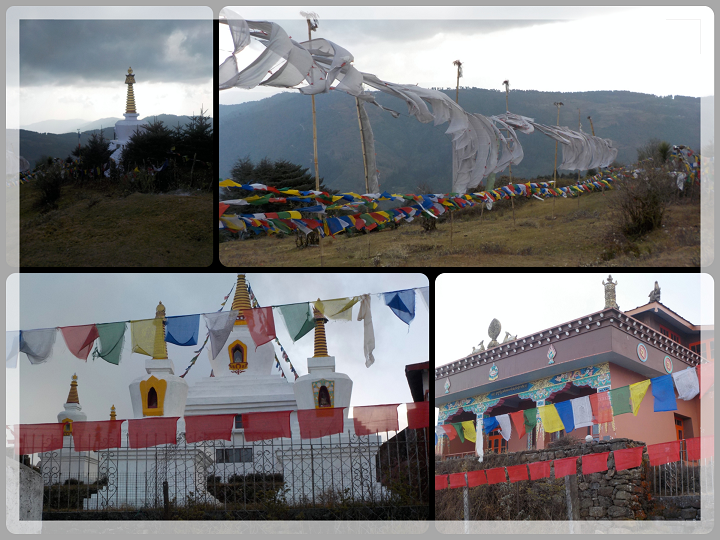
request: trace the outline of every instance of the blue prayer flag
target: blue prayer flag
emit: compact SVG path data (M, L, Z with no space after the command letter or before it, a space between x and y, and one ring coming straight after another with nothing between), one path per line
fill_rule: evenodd
M651 384L652 394L654 398L654 412L667 411L673 411L677 410L677 405L675 396L672 376L670 374L651 379Z
M385 293L384 298L386 304L395 314L399 318L404 322L409 325L414 318L415 308L415 293L414 289Z
M572 408L572 405L570 401L563 402L554 404L557 411L564 426L565 432L568 433L575 429L574 420L574 416Z
M193 315L172 317L167 317L166 336L165 341L180 346L192 346L197 345L200 319L200 314Z
M483 427L484 432L487 434L499 427L499 423L495 417L489 417L484 420Z

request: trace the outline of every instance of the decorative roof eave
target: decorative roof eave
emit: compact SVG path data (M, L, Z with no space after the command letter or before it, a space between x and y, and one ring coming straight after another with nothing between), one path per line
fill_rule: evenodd
M691 331L696 331L712 329L712 327L708 328L707 326L703 327L700 325L695 325L672 310L660 302L652 302L633 309L625 311L624 314L631 316L642 313L659 309L667 314L683 326L687 328Z
M497 362L525 351L525 347L532 349L533 347L564 340L591 329L591 326L611 325L630 335L638 337L644 341L652 344L674 358L690 367L701 363L701 357L692 351L666 337L644 324L614 308L607 308L594 313L509 342L479 353L472 354L455 362L450 363L435 369L435 380L470 369L488 362Z

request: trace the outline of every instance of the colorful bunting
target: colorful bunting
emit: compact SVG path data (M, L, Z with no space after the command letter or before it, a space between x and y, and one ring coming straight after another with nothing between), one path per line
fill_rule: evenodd
M556 405L551 404L538 407L541 419L545 432L552 433L563 430L564 426L555 406Z
M562 422L565 432L568 433L575 429L573 411L572 403L570 401L566 401L555 404L556 411Z
M630 404L630 390L628 386L609 390L613 416L616 416L632 412L632 408Z
M60 329L68 348L72 354L82 360L86 361L95 340L99 335L96 326L92 325L60 327Z
M460 439L461 443L464 443L465 441L464 435L464 431L461 423L452 423L451 425L455 430L457 434Z
M55 423L33 424L29 425L23 424L14 426L15 446L15 453L18 455L28 455L36 453L56 450L63 447L63 423Z
M361 302L357 318L357 321L364 321L364 335L363 340L365 363L368 368L373 364L375 360L373 354L375 347L375 341L373 324L372 320L371 303L371 298L369 294L361 295Z
M145 448L165 444L177 444L177 436L176 434L178 417L158 417L154 418L132 419L128 420L128 432L130 448Z
M500 415L496 417L498 423L500 427L500 433L503 438L507 441L510 439L512 430L511 425L510 417L506 414Z
M714 384L714 363L710 362L706 362L697 366L697 376L699 381L700 393L701 399L706 393Z
M21 331L19 339L19 351L25 353L32 364L37 364L44 363L50 355L55 341L56 333L56 328L42 329Z
M486 434L488 434L499 427L499 425L498 421L496 417L488 417L488 418L484 420L483 427L484 430Z
M507 481L504 467L500 467L498 468L486 469L487 483L490 485L499 483Z
M422 402L406 403L407 411L408 429L420 429L429 427L429 420L430 416L429 409L429 401Z
M528 409L524 411L524 420L525 430L529 433L533 431L536 426L537 422L537 408L531 408L533 409Z
M340 408L310 409L296 411L297 412L301 436L302 439L314 439L343 432L343 413L344 407Z
M672 441L669 442L651 445L647 446L648 453L650 460L650 466L656 466L674 462L680 461L680 449L681 441Z
M632 411L633 415L637 416L638 411L642 401L650 384L650 380L645 380L629 385L630 392L632 404Z
M167 317L166 335L165 339L167 343L171 343L180 346L196 346L198 341L200 314L192 315Z
M449 485L450 489L458 488L462 487L466 487L466 483L465 472L460 473L449 474Z
M185 424L186 443L190 443L213 440L224 440L228 441L232 440L232 431L234 423L235 414L221 414L217 415L184 416Z
M584 475L601 472L608 470L607 463L610 452L605 452L603 453L596 453L583 455L581 459L582 463L582 474Z
M435 491L440 490L448 488L448 475L438 475L440 476L435 476Z
M476 442L476 432L474 423L471 419L470 421L466 421L462 422L462 426L463 430L464 438L472 442Z
M700 391L698 378L695 367L688 367L687 369L671 373L678 393L678 397L683 400L687 401L698 395Z
M205 321L210 336L211 348L211 359L215 359L222 349L233 328L238 315L238 310L233 311L204 314Z
M131 321L132 352L157 358L163 356L164 352L164 326L162 317L153 319Z
M93 352L93 359L99 357L111 364L118 365L124 342L124 337L126 329L126 322L118 322L116 323L97 324L96 327L98 331L99 340L99 344Z
M567 457L569 458L558 459L554 460L555 478L559 478L570 475L573 475L577 473L577 457Z
M508 476L511 483L529 479L527 465L523 463L522 465L510 466L507 467Z
M612 421L612 415L613 411L611 405L609 392L598 392L600 393L590 394L589 399L591 404L594 424L603 424Z
M353 418L356 435L368 435L380 432L399 431L397 408L399 404L391 404L389 405L365 406L357 406L353 407Z
M274 320L272 312L272 307L265 307L263 308L256 308L249 310L243 310L243 314L252 338L256 345L256 349L262 345L271 341L276 337L275 330Z
M112 420L106 421L83 421L73 422L72 431L73 443L75 451L97 451L110 448L118 448L122 447L121 434L122 421Z
M309 303L300 303L281 306L279 308L291 339L295 342L314 329L316 324Z
M467 474L468 487L470 488L485 484L487 484L487 478L484 470L477 470L475 471L468 471Z
M526 434L524 418L524 411L517 411L513 413L509 413L509 415L515 428L518 433L518 437L521 438Z
M706 459L714 457L714 436L703 436L690 439L686 439L685 441L687 452L687 459L693 461L699 460L702 458Z
M624 449L613 451L613 455L615 463L616 470L619 471L637 467L641 465L643 452L644 447L640 446L640 447Z
M6 331L6 368L17 368L17 360L19 352L19 343L20 331Z
M585 396L570 400L572 408L573 419L575 428L589 427L593 425L593 415L592 408L589 396Z
M663 376L651 379L651 388L654 399L654 412L667 411L673 411L677 410L677 405L676 401L672 376L668 374Z
M291 438L290 417L292 411L273 411L269 412L248 413L242 415L243 428L245 440L249 442L263 440L278 438Z
M453 426L451 425L441 425L437 427L439 427L442 429L445 434L449 439L449 440L453 440L457 437L457 433Z
M350 321L352 317L352 307L361 299L358 297L354 297L352 298L345 298L329 300L319 300L314 303L315 308L319 310L325 317L331 320L339 320Z
M543 478L550 478L551 470L551 461L543 461L541 462L529 463L528 466L531 480L537 480Z
M394 292L384 293L384 299L385 303L395 314L399 318L409 326L415 315L415 292L413 288L408 290L398 291Z

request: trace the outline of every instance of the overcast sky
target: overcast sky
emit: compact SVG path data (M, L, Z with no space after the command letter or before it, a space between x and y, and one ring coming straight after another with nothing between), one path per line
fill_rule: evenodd
M412 7L396 8L387 7L345 8L321 6L302 10L316 12L320 17L319 29L312 35L334 41L354 55L354 67L390 82L416 84L425 87L456 87L456 69L452 62L458 58L464 63L460 86L505 90L501 83L508 78L511 89L570 92L601 90L623 90L660 95L705 96L713 92L712 11L708 8L538 7L481 8L477 7L423 8ZM245 19L277 21L295 41L307 41L307 26L299 7L241 7L230 8ZM278 90L259 87L253 90L231 89L220 92L220 103L229 104L268 97ZM224 61L232 47L229 28L220 25L220 62ZM256 58L264 48L255 43L237 56L242 68ZM693 71L693 77L683 76L690 65L706 67ZM493 115L503 111L470 111Z
M31 8L18 8L8 16L18 15L19 40L9 36L8 59L8 83L15 89L10 72L17 66L17 58L12 59L12 45L19 46L19 124L25 125L44 120L82 119L90 121L108 117L121 117L125 111L127 91L125 76L130 66L135 74L134 92L137 111L141 117L157 114L191 115L200 111L201 106L212 112L212 65L213 59L211 10L204 8L149 9L136 7L122 8L56 8L52 14L43 14L43 19ZM9 116L8 127L17 127Z
M519 274L503 273L500 278L481 274L441 274L436 281L436 332L435 349L436 367L464 358L483 340L486 348L489 342L488 328L493 318L497 318L503 326L498 341L502 342L506 331L519 338L603 309L604 305L604 288L602 281L607 281L608 273L566 274L528 273ZM694 325L714 325L714 304L713 279L707 274L673 274L657 272L653 273L629 274L612 272L612 277L618 284L616 288L616 301L621 311L628 311L648 303L648 296L657 280L661 290L661 302Z
M167 316L215 312L237 279L237 274L88 274L13 274L8 280L6 330L29 329L123 321L154 317L159 300L165 305ZM114 403L119 419L133 418L128 386L133 380L146 374L144 368L146 356L131 353L129 326L119 367L100 360L83 362L69 352L61 335L57 336L51 357L43 364L32 366L24 353L20 353L17 369L7 369L7 424L17 423L17 387L21 387L21 423L54 423L68 396L72 374L77 372L80 403L89 420L108 420L110 408ZM353 307L353 322L329 322L326 326L328 352L336 358L336 371L347 374L353 381L352 406L413 402L404 372L406 365L429 361L429 314L423 300L417 294L415 317L409 328L375 295L371 301L376 344L374 365L366 369L363 351L363 322L356 322L358 306ZM248 274L247 279L262 306L328 299L428 286L428 279L421 274ZM307 358L313 356L313 331L293 344L279 315L274 309L277 335L299 375L307 375ZM199 346L183 347L168 345L169 358L174 362L176 375L182 375ZM208 352L204 351L185 378L189 384L210 375ZM201 317L200 345L206 336L206 328ZM20 324L17 319L18 291L20 309ZM401 406L400 421L407 423ZM286 374L292 382L295 378L288 370ZM224 309L230 309L232 297Z

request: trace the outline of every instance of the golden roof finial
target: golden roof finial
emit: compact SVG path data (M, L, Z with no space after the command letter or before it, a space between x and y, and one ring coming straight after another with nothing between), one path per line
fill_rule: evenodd
M314 353L313 357L328 357L329 355L327 349L325 330L324 325L327 321L323 314L313 305L313 315L316 322L314 346ZM320 302L319 297L317 302Z
M244 273L238 273L238 275L235 293L231 309L240 311L236 320L235 325L246 325L247 323L242 313L242 310L247 310L252 309L251 305Z
M132 68L129 68L125 83L128 84L127 100L126 107L126 114L136 114L133 89L133 84L136 82L133 73Z
M73 374L72 378L70 391L67 399L66 403L74 403L79 404L79 399L77 389L77 380L78 378L76 374Z
M116 412L114 404L113 404L111 408L110 417L111 420L116 420Z

